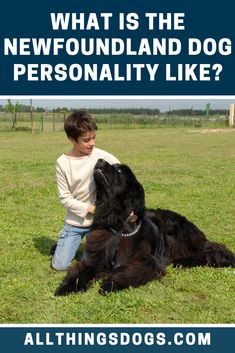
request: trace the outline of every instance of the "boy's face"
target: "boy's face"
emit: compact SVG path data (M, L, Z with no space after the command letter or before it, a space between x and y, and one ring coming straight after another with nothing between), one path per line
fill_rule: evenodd
M95 145L96 139L96 132L94 131L89 131L82 134L82 135L78 137L77 141L76 141L72 139L72 141L76 150L77 154L81 156L90 155L92 152Z

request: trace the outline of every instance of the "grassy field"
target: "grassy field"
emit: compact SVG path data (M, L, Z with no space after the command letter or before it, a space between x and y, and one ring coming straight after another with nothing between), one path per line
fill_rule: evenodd
M161 280L136 289L130 289L104 297L98 294L99 283L95 283L88 292L61 298L54 297L54 292L64 275L50 269L50 248L56 241L58 233L62 225L64 212L58 200L55 179L55 161L58 156L69 149L70 145L63 132L32 134L28 132L2 132L0 134L0 163L1 167L0 180L0 235L1 239L0 256L0 323L65 323L69 324L84 323L136 323L140 324L165 323L177 324L182 323L235 323L235 270L231 268L218 269L198 268L183 270L168 268L168 274ZM97 146L111 152L132 168L145 189L147 206L169 208L184 214L201 228L211 240L222 242L235 251L235 213L234 209L235 193L235 129L209 130L208 129L147 129L99 130Z

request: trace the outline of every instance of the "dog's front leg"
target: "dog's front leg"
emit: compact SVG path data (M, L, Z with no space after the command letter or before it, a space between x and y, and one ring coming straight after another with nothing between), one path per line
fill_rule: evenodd
M104 294L110 292L114 292L130 287L137 287L143 285L152 280L160 278L165 275L165 265L160 258L158 260L156 257L149 255L149 256L135 259L127 265L119 268L116 272L110 276L103 282L101 287L100 294Z
M86 290L90 282L95 276L96 273L95 268L93 265L89 264L84 261L80 261L76 263L69 269L69 270L66 277L65 278L58 288L56 289L55 294L56 296L60 296L67 295L72 292L74 292Z

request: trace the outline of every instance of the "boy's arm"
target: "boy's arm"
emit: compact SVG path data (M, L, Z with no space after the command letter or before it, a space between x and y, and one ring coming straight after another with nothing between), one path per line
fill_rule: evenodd
M63 206L68 209L75 214L80 217L84 219L87 214L88 213L92 213L92 207L90 207L94 205L90 205L75 198L74 197L68 187L67 183L66 178L61 170L59 165L57 165L56 168L56 175L57 185L59 196L59 198Z

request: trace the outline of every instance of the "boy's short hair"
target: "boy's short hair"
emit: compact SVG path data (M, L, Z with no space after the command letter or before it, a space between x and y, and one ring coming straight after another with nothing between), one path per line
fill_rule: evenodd
M68 138L71 138L77 141L78 137L85 132L97 130L97 126L94 120L90 114L86 111L84 110L80 110L82 111L75 111L69 115L66 119L64 123L64 129L66 133Z

